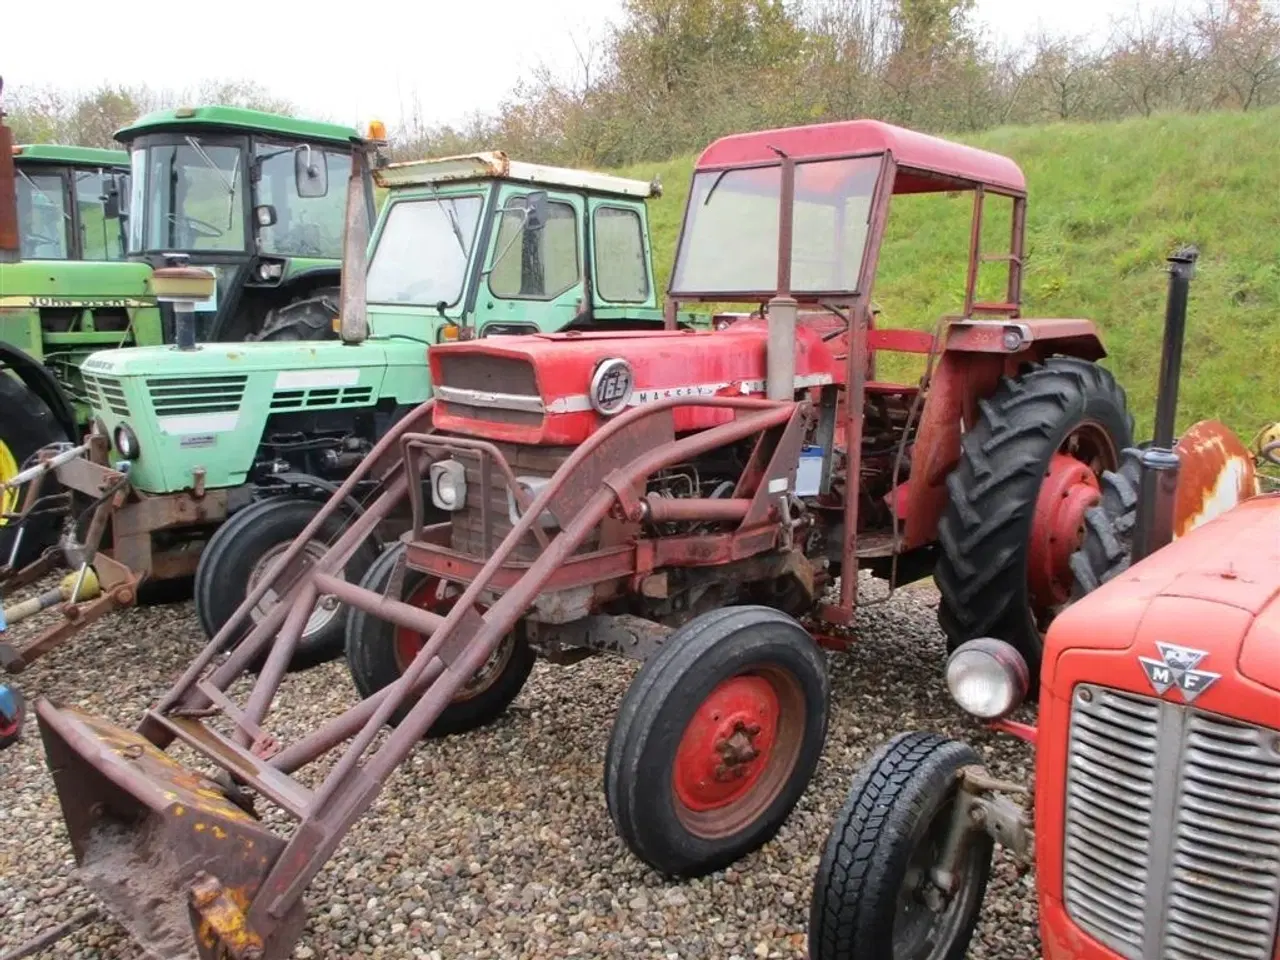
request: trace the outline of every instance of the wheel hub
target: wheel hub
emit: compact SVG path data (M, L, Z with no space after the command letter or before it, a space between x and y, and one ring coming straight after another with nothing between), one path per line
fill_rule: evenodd
M339 604L336 598L326 594L319 596L303 629L302 638L308 638L314 636L331 622L337 614ZM263 578L275 574L292 543L285 542L270 549L259 561L250 573L246 591L250 593ZM299 557L290 565L290 569L280 572L286 583L295 583L305 569L321 559L325 552L325 545L314 540L308 542ZM274 586L269 588L263 598L250 612L250 617L255 624L260 622L281 598Z
M515 649L515 632L505 636L486 661L456 694L451 702L456 703L470 699L489 687L504 670ZM441 616L447 616L453 607L458 593L456 589L450 590L449 585L433 577L428 577L408 593L405 602ZM397 626L394 633L395 657L401 674L407 669L425 645L425 640L421 633L403 626ZM477 603L476 612L484 613L485 608Z
M1101 496L1098 480L1089 465L1067 454L1055 453L1040 489L1036 504L1028 552L1029 587L1038 606L1060 605L1070 598L1071 581L1070 558L1081 545L1085 512L1100 502Z
M776 692L765 678L754 676L739 676L720 683L699 707L686 729L677 752L673 786L679 801L690 810L702 812L723 807L736 801L752 789L766 768L775 742L781 709Z

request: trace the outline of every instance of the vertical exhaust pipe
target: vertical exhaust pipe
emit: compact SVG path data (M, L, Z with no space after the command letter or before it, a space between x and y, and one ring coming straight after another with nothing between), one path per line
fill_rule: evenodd
M776 294L768 303L768 330L766 350L766 386L768 400L792 400L795 392L795 347L798 304L791 294L791 277L794 211L795 160L775 147L771 149L781 157L778 258Z
M1151 446L1142 453L1140 494L1131 563L1135 563L1171 542L1173 538L1173 522L1180 463L1174 451L1177 405L1190 283L1194 276L1198 250L1193 246L1187 246L1174 253L1168 260L1170 272L1153 440Z
M12 132L4 123L5 113L0 105L0 263L17 262L20 258L20 246L16 202L16 170L14 161ZM3 81L0 77L0 95L3 91Z

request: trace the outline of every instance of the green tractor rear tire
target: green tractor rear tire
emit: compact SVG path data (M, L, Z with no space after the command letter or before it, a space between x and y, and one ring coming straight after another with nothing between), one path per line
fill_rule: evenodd
M46 404L22 383L12 377L0 374L0 409L5 413L0 419L0 482L7 481L17 474L40 449L48 445L69 440ZM0 568L8 563L20 530L22 534L13 566L18 569L38 558L42 551L56 542L59 530L59 515L52 513L40 513L32 517L20 526L0 516ZM25 488L0 493L0 512L13 515L22 509L25 492ZM42 491L47 494L57 489L51 478L46 478Z

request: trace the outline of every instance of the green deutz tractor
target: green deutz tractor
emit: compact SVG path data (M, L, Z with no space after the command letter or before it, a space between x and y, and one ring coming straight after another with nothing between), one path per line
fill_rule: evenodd
M89 354L108 348L159 345L173 341L173 311L158 304L149 284L153 268L175 254L216 273L216 295L199 308L200 333L208 341L293 340L330 336L340 274L344 199L357 132L350 128L237 108L211 106L154 112L116 134L130 153L73 147L29 146L14 148L13 190L0 175L0 191L15 195L19 225L18 255L0 264L0 365L15 376L0 378L0 405L9 412L0 422L0 483L14 475L43 444L79 439L89 423L90 409L105 402L80 375L80 365ZM27 521L23 532L0 516L0 569L20 569L53 543L58 531L57 513L49 509ZM3 493L3 513L12 515L19 505L20 490ZM365 201L372 216L373 182L365 177Z
M203 339L191 350L157 347L102 351L83 362L99 431L112 438L113 456L128 461L131 498L114 514L112 555L153 580L178 575L196 565L196 605L203 628L212 636L312 518L339 482L393 423L432 393L425 351L441 340L624 324L661 326L644 200L661 192L657 184L582 171L513 162L499 152L380 166L373 177L388 194L372 232L360 215L358 170L349 183L341 319L325 328L329 338L304 342L281 339L223 345ZM303 667L341 652L343 618L334 597L319 598L293 667ZM355 583L377 556L375 549L354 558L346 574ZM224 223L202 207L199 220Z

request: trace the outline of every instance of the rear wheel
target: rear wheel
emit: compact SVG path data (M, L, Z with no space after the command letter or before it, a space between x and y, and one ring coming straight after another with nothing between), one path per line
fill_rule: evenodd
M339 288L327 288L318 291L311 297L293 302L268 313L264 320L261 332L255 337L249 338L261 341L310 341L332 339L337 336L333 328L333 321L339 314Z
M960 462L947 479L949 501L937 531L941 552L935 574L941 597L938 617L951 649L972 638L987 636L1005 640L1018 649L1034 675L1038 675L1044 633L1059 610L1072 600L1074 581L1070 560L1082 542L1086 511L1100 503L1100 477L1120 464L1120 451L1132 444L1132 423L1123 391L1109 372L1095 363L1060 357L1032 365L1016 378L1005 378L992 396L979 402L980 418L963 436Z
M806 631L790 616L766 607L738 605L697 616L672 634L637 674L625 696L612 733L605 761L605 797L616 829L632 853L655 869L669 876L701 876L731 864L772 839L800 798L813 774L825 740L828 717L829 686L824 657Z
M1112 579L1128 568L1132 554L1141 476L1141 449L1127 448L1121 453L1121 464L1117 470L1104 472L1100 482L1101 501L1085 512L1083 537L1080 547L1071 558L1071 568L1074 579L1073 599L1078 599Z
M955 873L955 885L950 891L935 884L934 874L950 827L962 767L981 762L971 746L931 733L906 733L884 744L858 773L827 840L815 879L810 911L809 950L810 960L964 960L978 917L991 869L993 842L986 832L971 833Z
M428 730L427 737L455 734L483 727L500 717L520 692L532 670L535 656L519 626L506 636L469 682L461 689ZM399 679L426 643L421 633L379 619L353 607L348 614L346 629L346 656L354 684L365 699ZM451 609L463 587L413 570L406 570L398 599L445 617ZM394 572L405 552L402 543L385 551L369 569L361 585L367 590L386 595ZM403 705L391 715L392 725L402 722L412 705Z
M236 514L216 531L201 556L195 578L196 612L208 637L215 636L247 596L267 575L273 573L292 544L323 506L320 502L289 497L277 497L251 505ZM335 659L342 654L345 611L334 597L320 596L296 646L289 670L301 670ZM317 562L345 528L346 515L334 514L321 527L318 537L308 542L293 571L284 575L283 584L293 583L299 571ZM357 583L376 559L375 547L366 541L346 564L345 579ZM280 597L273 586L250 613L249 623L241 626L227 648L233 647L265 616ZM266 654L258 656L253 669L260 669Z
M47 445L69 441L47 405L21 382L6 374L0 372L0 408L4 413L0 420L0 482L7 482L19 473L39 450ZM56 543L59 530L59 514L39 513L20 524L0 515L0 567L8 564L16 541L18 546L13 565L16 570L37 559L46 548ZM0 514L11 515L22 510L26 488L0 492ZM59 488L51 476L45 477L41 489L46 496Z

